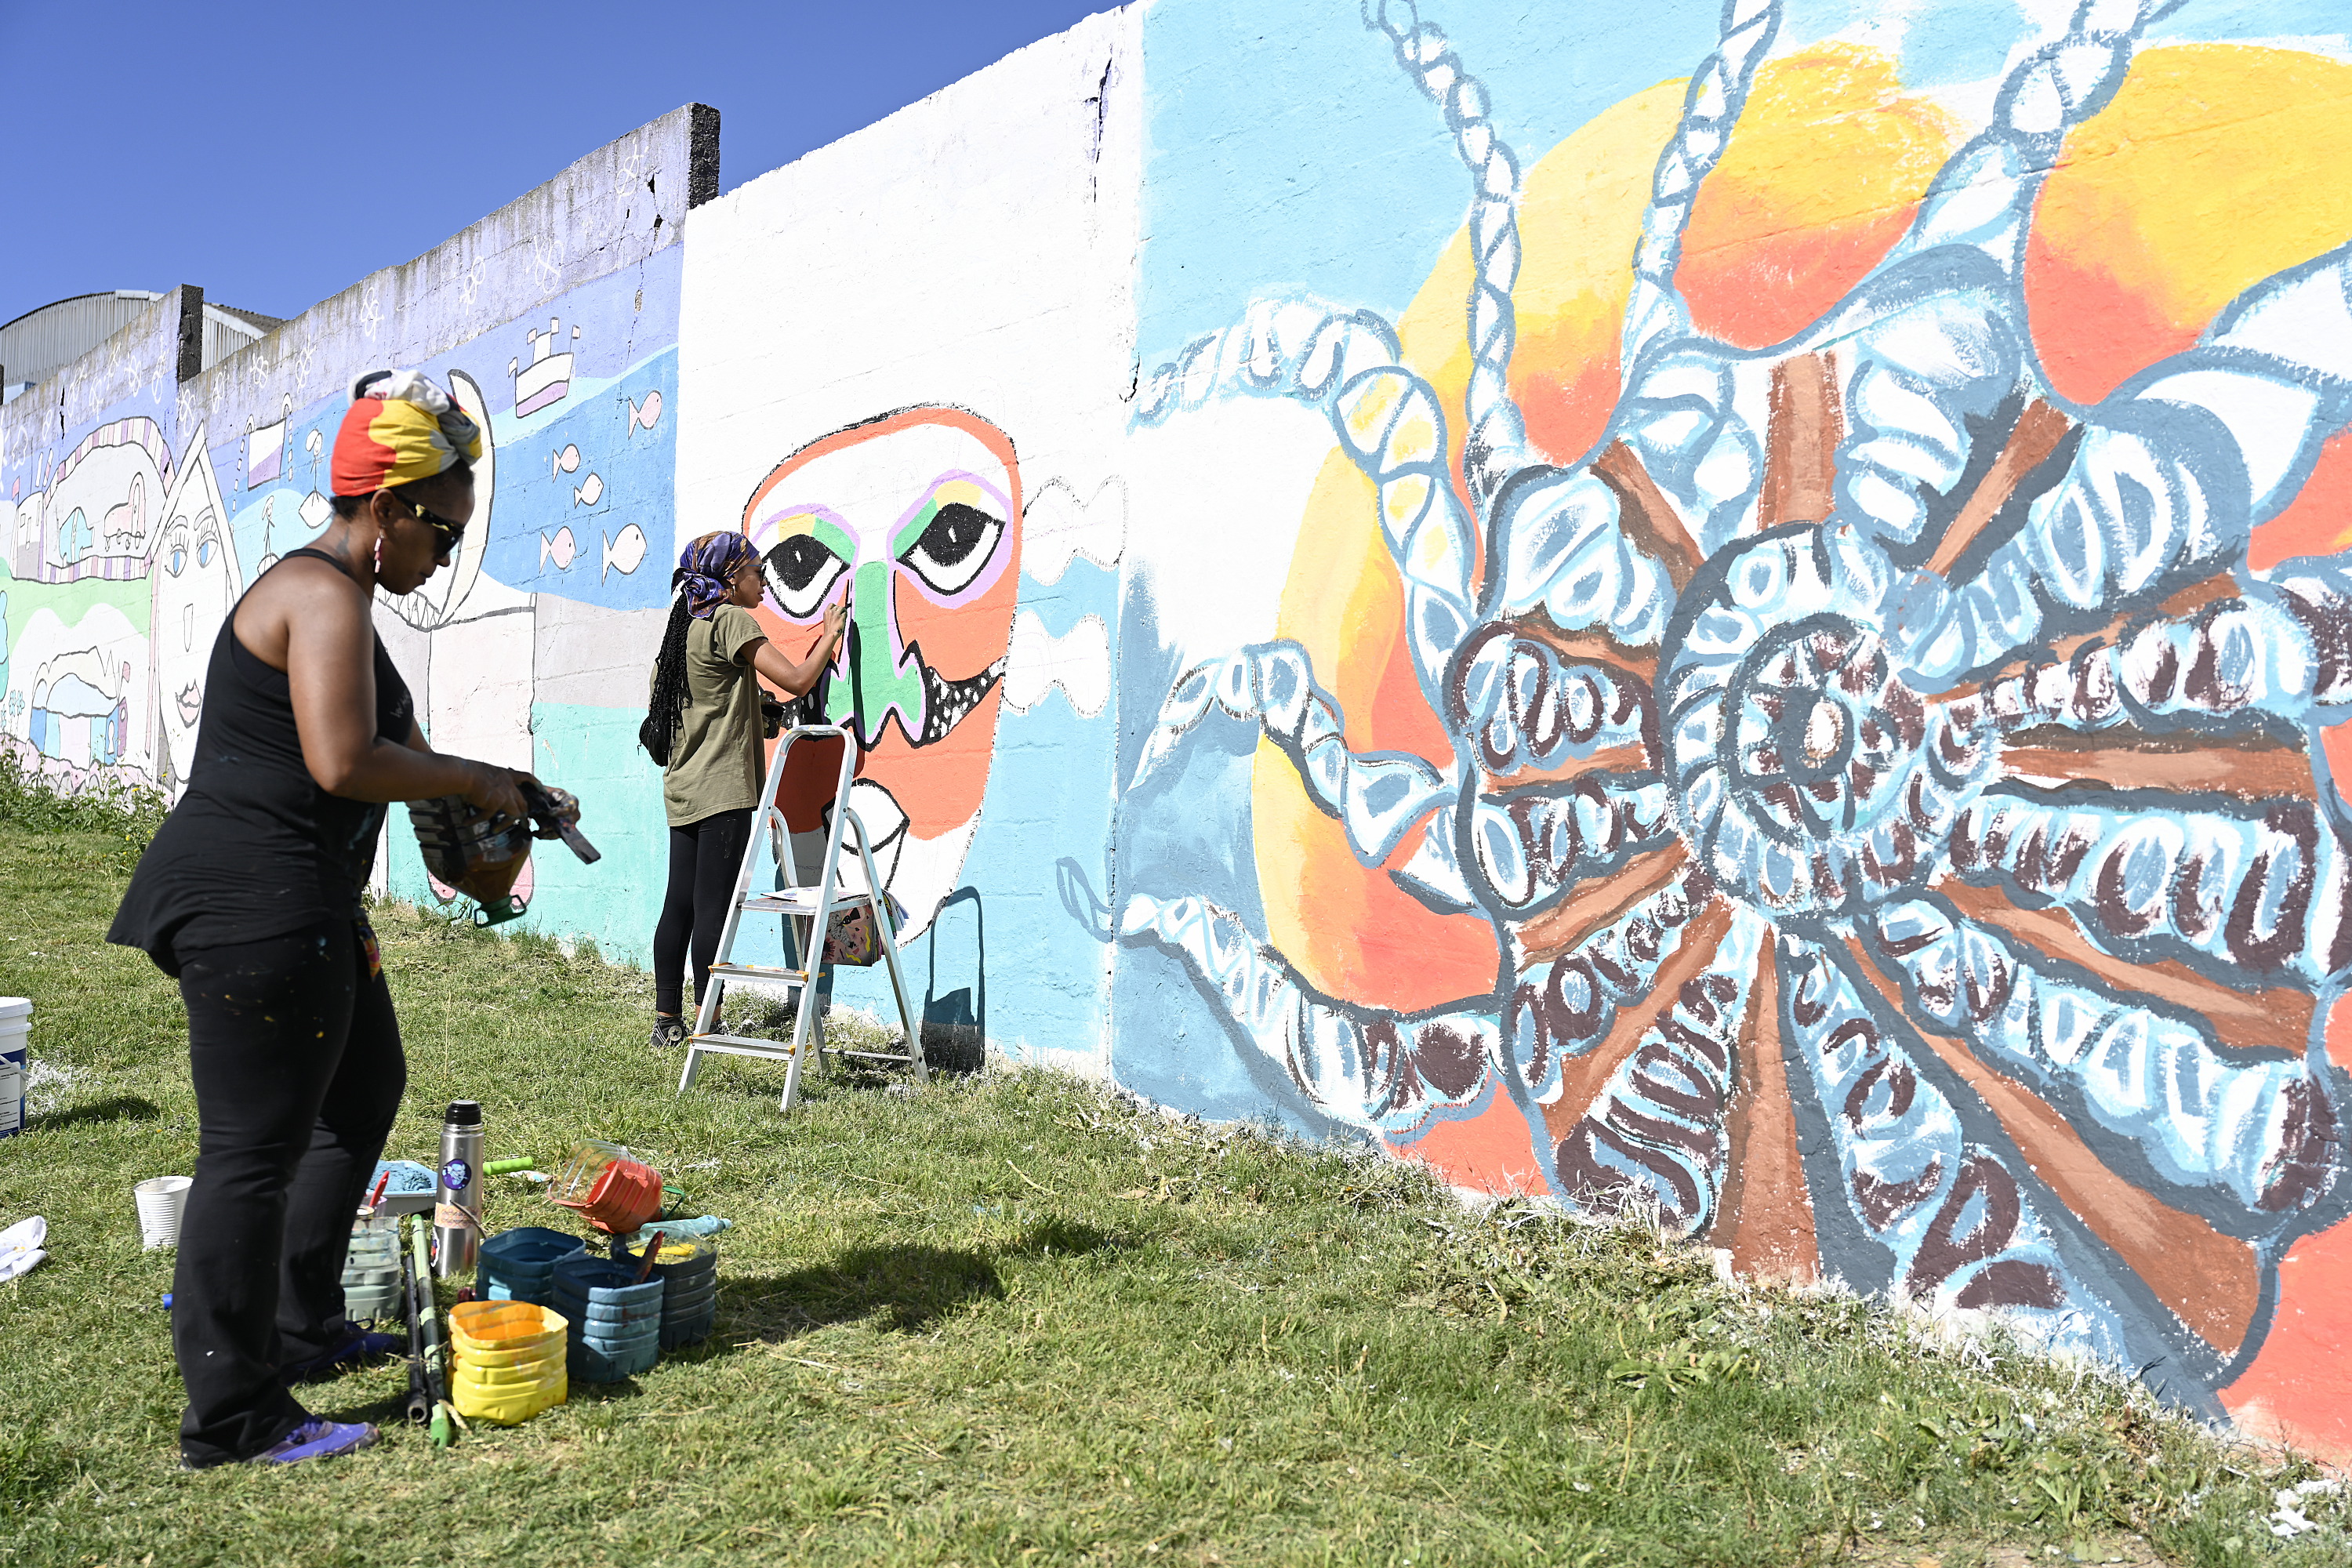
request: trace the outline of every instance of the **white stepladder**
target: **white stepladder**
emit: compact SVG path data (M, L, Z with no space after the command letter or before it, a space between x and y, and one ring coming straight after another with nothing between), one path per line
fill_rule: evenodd
M869 909L906 1034L905 1053L835 1049L832 1054L910 1066L918 1083L928 1080L919 1034L900 966L897 935L862 823L848 802L856 759L855 742L844 727L805 724L785 731L770 763L760 805L687 1049L678 1091L682 1094L693 1084L702 1054L709 1052L786 1060L788 1071L780 1108L788 1113L794 1104L803 1066L811 1048L825 1051L814 1001L827 931L835 910L862 905ZM812 880L802 883L781 796L787 758L795 744L829 739L838 742L840 760L820 866ZM731 983L799 993L792 1039L785 1042L715 1032L724 989ZM775 913L797 922L791 930L799 969L737 963L730 956L743 914ZM771 892L755 892L751 889L761 854L762 826L782 884ZM852 835L865 889L845 888L839 875L845 827Z

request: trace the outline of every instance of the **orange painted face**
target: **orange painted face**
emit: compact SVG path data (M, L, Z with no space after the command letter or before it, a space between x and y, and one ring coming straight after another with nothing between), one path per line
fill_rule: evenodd
M1020 481L1012 440L990 423L957 408L911 408L827 436L785 458L759 484L743 510L742 528L761 552L768 595L755 614L782 648L804 650L829 605L847 595L850 629L834 666L825 706L828 721L854 725L866 752L858 805L893 890L919 923L952 888L985 791L1001 695L1000 683L1018 594Z

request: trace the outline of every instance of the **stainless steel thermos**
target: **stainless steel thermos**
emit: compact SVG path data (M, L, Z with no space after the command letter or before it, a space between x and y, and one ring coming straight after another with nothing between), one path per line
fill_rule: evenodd
M483 1139L481 1108L478 1102L460 1100L448 1104L442 1132L436 1202L433 1272L440 1279L474 1271L481 1237L469 1215L478 1216L481 1211Z

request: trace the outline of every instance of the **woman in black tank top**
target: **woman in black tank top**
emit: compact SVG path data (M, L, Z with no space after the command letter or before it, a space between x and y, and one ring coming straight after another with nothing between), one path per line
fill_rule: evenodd
M478 428L437 386L411 372L360 382L334 451L334 517L315 547L294 551L256 581L223 625L213 652L187 790L141 859L108 940L142 949L179 982L189 1016L192 1074L200 1114L198 1162L183 1217L173 1285L173 1344L189 1398L181 1433L182 1462L194 1468L248 1458L284 1463L348 1452L373 1441L374 1427L312 1418L289 1386L393 1348L390 1337L362 1333L345 1318L341 1279L352 1224L405 1088L397 1022L362 904L388 802L457 795L484 808L520 816L525 809L512 771L432 752L418 727L411 694L373 630L372 593L411 593L452 555L474 510L470 464L481 452Z

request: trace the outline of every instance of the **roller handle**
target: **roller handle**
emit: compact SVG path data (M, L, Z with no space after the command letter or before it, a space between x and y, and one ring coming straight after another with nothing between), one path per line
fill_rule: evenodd
M532 837L543 839L560 837L582 863L593 864L601 859L601 853L577 828L579 807L576 799L565 793L527 780L518 782L534 824Z

